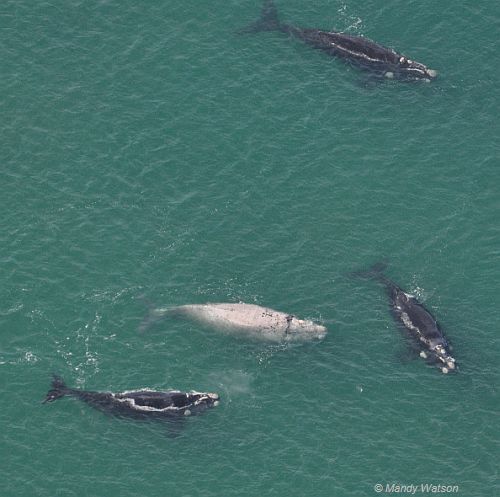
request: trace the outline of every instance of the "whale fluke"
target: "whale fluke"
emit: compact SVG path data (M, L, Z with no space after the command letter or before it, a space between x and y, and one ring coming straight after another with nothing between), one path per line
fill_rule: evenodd
M52 388L48 392L45 398L42 403L51 402L66 395L69 391L64 381L59 375L53 374L52 384Z
M388 266L388 263L384 261L380 261L367 268L369 269L354 271L350 273L349 272L349 276L354 277L367 279L371 279L380 281L385 282L387 278L384 273Z
M238 31L239 34L247 34L256 33L264 31L274 31L280 29L280 24L276 7L272 0L266 0L263 5L260 18L246 27L239 30Z
M148 309L147 313L139 325L138 328L139 333L144 334L153 326L165 317L169 309L160 309L156 308L154 304L142 294L138 296L137 295L136 299L144 303Z

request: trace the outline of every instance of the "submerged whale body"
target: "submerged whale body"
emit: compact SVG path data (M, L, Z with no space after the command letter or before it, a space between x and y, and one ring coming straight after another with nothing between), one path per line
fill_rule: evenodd
M324 338L327 331L325 327L308 320L302 320L293 315L252 304L238 303L208 303L204 304L191 304L163 309L152 309L139 328L143 332L154 322L168 315L187 319L196 322L205 327L211 328L224 333L251 337L262 340L278 342L285 341L304 341Z
M43 402L51 402L64 396L71 396L79 399L99 410L116 416L140 419L176 419L202 412L219 404L219 395L214 393L184 392L175 390L163 391L158 391L147 389L143 389L135 391L127 391L119 393L88 391L67 387L61 377L54 375L52 386Z
M373 278L383 284L390 299L392 313L396 321L406 329L420 351L420 356L429 362L436 365L445 373L456 369L456 362L450 351L450 347L437 322L428 310L413 296L407 293L383 274L383 265L377 264L368 271L355 273L358 276Z
M280 31L300 40L313 47L324 51L330 55L341 58L345 61L384 77L408 80L422 80L429 81L437 77L437 71L428 68L423 64L414 61L392 49L383 46L364 37L354 36L339 32L330 32L318 29L301 28L279 22L276 8L272 0L265 0L263 5L260 19L239 33L246 33L264 31Z

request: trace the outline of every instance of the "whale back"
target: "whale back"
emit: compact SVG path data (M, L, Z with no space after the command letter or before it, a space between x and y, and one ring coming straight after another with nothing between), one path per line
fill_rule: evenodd
M307 320L301 320L292 315L254 304L238 303L209 303L205 304L195 304L176 307L176 314L184 316L198 322L203 325L227 333L238 333L272 341L313 339L311 338L322 338L327 331L324 327Z
M280 336L284 333L287 323L286 314L256 305L240 303L236 304L228 303L211 303L207 304L197 304L181 306L176 309L176 314L182 314L191 319L198 322L203 325L225 332L258 333L264 332L268 335L273 335Z

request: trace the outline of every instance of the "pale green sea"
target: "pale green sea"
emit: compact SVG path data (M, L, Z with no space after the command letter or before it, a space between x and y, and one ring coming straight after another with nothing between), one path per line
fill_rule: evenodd
M276 0L281 19L297 26L342 30L372 38L438 70L439 78L430 84L387 82L367 85L365 74L278 32L238 36L235 31L258 18L261 1L4 0L0 6L0 279L0 496L178 497L352 497L409 493L386 491L386 485L453 485L460 497L499 496L500 216L500 65L498 61L500 3L468 0L378 1ZM166 319L141 336L136 330L146 311L140 294L159 305L248 301L322 322L330 331L323 343L288 346L272 345L221 335L188 322ZM85 389L119 391L145 387L217 391L222 405L204 415L188 419L180 436L171 438L164 425L111 418L72 398L42 405L53 371L63 376L69 385ZM457 374L444 375L419 359L409 360L404 337L390 315L385 291L376 282L348 277L350 273L382 260L388 261L387 276L420 299L439 321L461 367Z

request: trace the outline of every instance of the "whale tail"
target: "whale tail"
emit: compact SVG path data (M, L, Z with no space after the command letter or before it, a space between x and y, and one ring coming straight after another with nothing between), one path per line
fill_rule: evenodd
M261 11L261 15L259 19L246 27L238 31L239 34L243 34L254 33L265 31L274 31L280 29L280 24L276 7L273 0L265 0L262 7Z
M52 388L48 392L45 399L44 398L43 403L51 402L57 399L62 397L70 392L70 391L65 384L64 380L59 376L54 374L52 381Z
M137 296L137 299L142 301L147 307L148 311L146 315L141 322L138 327L138 331L142 334L146 332L153 326L158 322L162 320L167 314L171 313L173 314L175 310L175 307L158 309L152 302L147 299L144 295Z
M378 262L370 266L367 270L363 270L355 271L348 274L352 277L368 279L373 279L386 283L387 279L384 273L388 265L386 262Z

